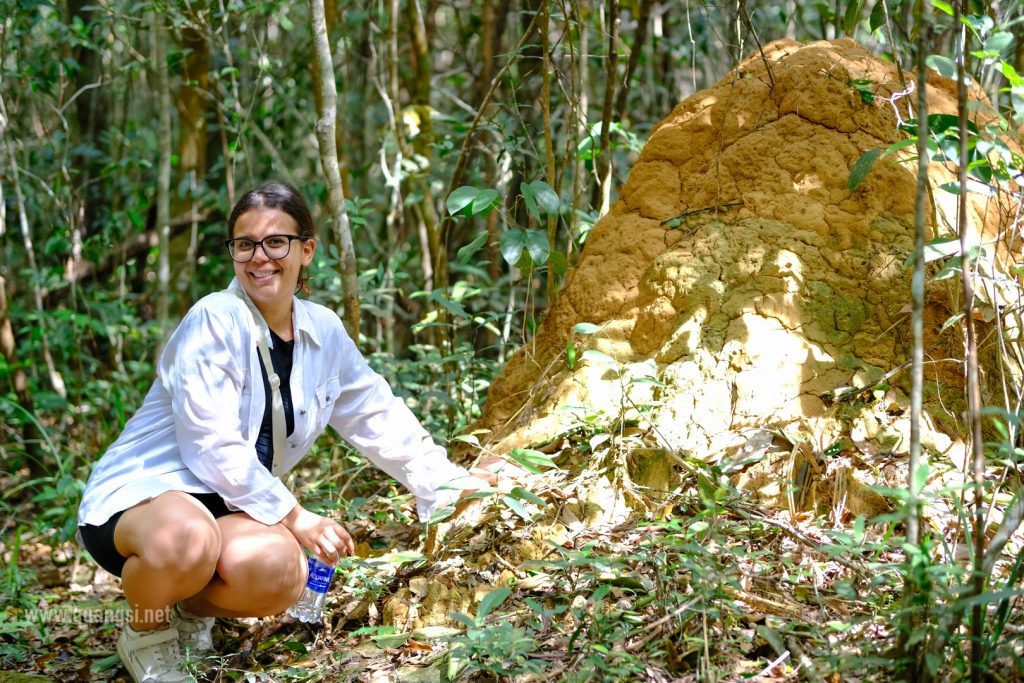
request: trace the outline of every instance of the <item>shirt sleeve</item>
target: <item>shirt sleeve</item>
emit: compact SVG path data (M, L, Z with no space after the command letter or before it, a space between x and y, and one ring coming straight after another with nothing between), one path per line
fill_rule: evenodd
M415 495L420 520L426 522L436 509L449 505L461 494L463 485L475 480L465 469L450 462L444 448L436 444L402 400L395 396L384 379L370 368L347 334L342 332L342 348L341 389L328 423L373 464L397 480Z
M279 522L297 503L291 492L258 461L255 448L244 439L241 411L241 395L246 371L244 340L247 336L229 310L218 310L201 302L191 309L166 345L159 362L160 379L171 397L176 437L182 461L201 481L223 497L226 502L267 525Z

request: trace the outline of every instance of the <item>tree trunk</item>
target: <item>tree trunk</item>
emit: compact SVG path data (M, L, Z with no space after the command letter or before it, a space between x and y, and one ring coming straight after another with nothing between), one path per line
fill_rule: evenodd
M409 28L412 48L410 54L412 61L412 81L408 87L412 105L429 105L430 99L432 69L426 20L420 10L420 2L416 0L411 0L406 3L407 13L406 20ZM421 126L430 125L425 121L421 121Z
M573 59L575 66L576 113L574 118L576 122L576 132L580 139L590 135L589 104L589 32L587 28L589 9L588 0L576 0L573 4L579 42L576 55ZM573 198L573 206L570 233L575 235L575 230L577 211L584 211L588 208L584 206L590 174L587 170L585 161L578 154L575 159Z
M320 79L313 85L318 92L318 120L316 128L321 164L325 177L335 237L339 248L344 308L343 322L353 341L358 344L360 325L360 312L358 282L354 247L349 220L345 205L339 163L337 140L337 94L333 64L326 23L324 0L311 0L315 57Z
M616 99L614 108L616 120L624 120L631 80L636 68L646 40L650 21L650 16L653 0L640 0L637 18L637 28L626 69Z
M546 180L553 189L557 187L555 164L554 139L552 130L550 98L552 64L550 50L550 0L543 0L542 18L540 28L542 39L542 82L541 105L545 140L546 162ZM548 214L546 229L550 254L557 252L557 215ZM554 302L556 291L556 275L549 259L549 265L547 269L547 301L549 306Z
M925 56L926 27L918 21L917 74L918 113L917 146L918 155L915 224L914 272L912 278L912 326L913 330L912 381L908 491L909 495L906 513L906 532L907 544L916 547L920 541L921 491L917 475L921 465L921 425L923 402L923 339L924 275L924 246L927 218L927 196L929 155L927 150L928 134ZM908 680L931 679L920 655L921 643L910 645L908 641L920 618L918 596L921 592L913 567L913 558L908 556L904 565L904 597L905 618L897 647L905 662L903 674Z
M170 300L170 198L172 143L173 134L171 116L172 105L166 54L166 42L161 13L154 11L151 16L153 74L157 108L157 134L159 154L157 181L156 212L156 228L159 240L157 274L157 318L164 339L170 331L169 311ZM158 353L163 347L163 338Z
M101 185L91 182L102 174L107 154L105 148L107 142L104 134L108 127L109 98L110 84L105 82L101 47L95 48L87 41L78 41L68 56L80 66L75 72L74 86L77 96L74 103L77 143L69 146L73 150L69 168L79 176L75 178L76 185L81 188L81 194L75 198L76 205L70 212L75 218L72 228L73 245L80 256L82 232L88 235L98 218L97 212L105 198L100 194ZM97 5L86 0L70 0L67 5L69 26L80 22L81 27L89 27L89 36L102 45L104 29L95 27L100 14ZM85 154L86 149L96 150L97 154ZM71 273L75 264L73 258Z
M208 73L210 65L210 46L204 32L192 27L184 27L181 33L181 47L186 54L181 63L182 82L177 91L177 107L180 125L178 143L178 178L189 187L187 192L176 194L172 215L187 214L192 219L188 242L177 279L176 288L181 296L179 306L185 308L191 298L187 291L193 279L197 257L199 220L196 199L197 190L204 177L207 166L206 152L207 148L207 95L209 83ZM193 20L198 24L205 24L204 6L195 3Z
M983 408L980 387L977 336L974 318L974 276L972 260L969 256L967 177L968 163L968 102L966 62L970 48L969 34L960 19L969 13L968 0L960 0L954 4L954 25L960 41L957 63L957 87L959 146L958 178L959 198L957 229L960 238L961 270L964 321L967 341L966 357L968 406L972 440L972 458L974 522L974 569L969 596L980 600L972 606L971 631L971 683L980 683L983 679L983 661L986 649L983 634L985 607L980 601L986 582L984 570L986 536L985 475L985 455L981 412Z
M599 195L596 203L599 207L599 216L604 216L610 208L611 183L612 179L612 152L610 148L610 128L612 123L617 64L617 45L619 20L618 19L619 7L618 0L608 0L607 18L608 32L608 49L606 60L605 88L598 162Z

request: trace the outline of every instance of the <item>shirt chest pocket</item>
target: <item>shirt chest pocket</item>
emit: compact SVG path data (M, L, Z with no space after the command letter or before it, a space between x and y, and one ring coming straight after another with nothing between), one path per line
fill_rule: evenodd
M337 377L331 377L315 391L314 400L316 415L315 426L318 433L327 425L340 392L340 382Z

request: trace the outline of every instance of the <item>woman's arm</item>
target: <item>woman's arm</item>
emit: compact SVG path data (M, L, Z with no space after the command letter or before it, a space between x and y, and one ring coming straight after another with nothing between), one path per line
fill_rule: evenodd
M435 509L450 504L465 490L480 489L489 483L448 461L445 449L435 443L402 400L394 395L384 379L370 368L349 337L342 330L340 344L342 359L340 376L341 388L328 423L376 466L400 482L415 495L421 521L426 521Z

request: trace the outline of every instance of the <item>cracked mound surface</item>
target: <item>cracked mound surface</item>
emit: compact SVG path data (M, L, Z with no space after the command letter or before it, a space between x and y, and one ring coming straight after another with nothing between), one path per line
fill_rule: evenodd
M653 404L649 420L662 446L709 457L735 446L744 429L813 423L817 435L838 436L842 429L820 394L845 385L868 386L909 358L911 337L909 313L911 271L903 264L912 250L916 165L895 154L878 162L855 191L848 188L849 173L866 149L885 147L904 137L897 124L910 118L909 101L893 64L881 61L851 40L807 44L781 40L764 48L770 70L759 56L750 57L718 85L687 98L653 132L612 210L592 229L579 263L533 340L512 358L490 392L481 426L492 430L489 447L497 452L547 442L579 423L580 411L620 416L629 405ZM950 431L963 409L961 367L954 359L963 356L954 335L938 336L952 309L948 284L928 288L925 347L936 361L926 368L926 407ZM580 363L570 370L564 356L568 338L579 348L594 348L613 357L627 372L653 360L666 387L632 386L600 363ZM976 235L996 235L1007 206L979 196L969 206L969 222ZM929 113L956 113L955 84L929 72ZM955 214L955 197L933 197L931 234L941 234ZM935 185L955 180L954 171L933 162L930 174ZM597 334L574 337L573 326L582 321L601 326ZM870 82L874 100L866 104L853 82ZM909 372L890 380L909 393Z

